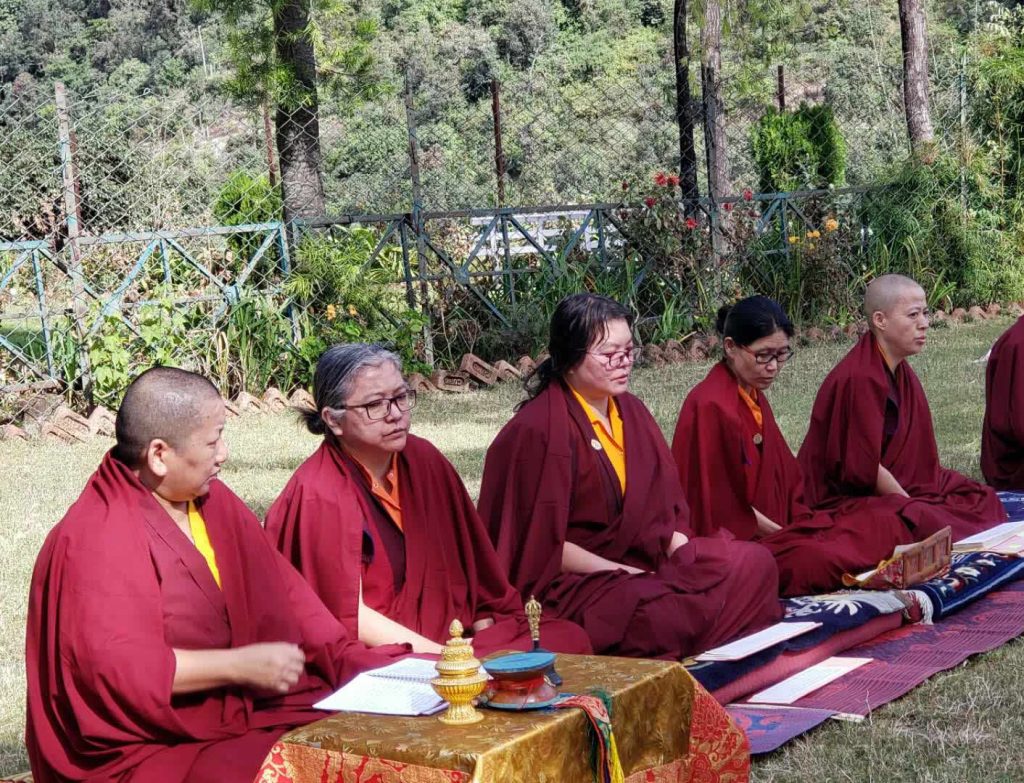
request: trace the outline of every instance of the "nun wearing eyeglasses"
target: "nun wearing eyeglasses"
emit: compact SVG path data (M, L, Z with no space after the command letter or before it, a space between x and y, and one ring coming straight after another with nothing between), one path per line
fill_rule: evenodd
M692 537L688 508L673 459L660 428L644 404L627 390L636 352L631 331L632 313L614 300L594 294L576 294L558 303L550 324L549 357L526 382L528 397L487 450L479 507L512 582L523 595L535 594L551 614L574 621L585 629L596 652L624 656L681 659L758 630L781 618L776 566L769 552L755 543Z
M417 398L402 376L400 358L377 345L347 344L332 347L319 359L314 378L315 409L301 411L308 430L325 438L319 449L300 466L268 512L265 527L279 549L303 575L334 615L369 646L408 642L419 653L440 653L452 619L460 619L479 656L500 649L529 650L532 645L522 600L505 575L474 506L453 466L431 443L410 433L410 415ZM567 621L543 620L541 630L543 647L556 652L585 653L591 650L583 630Z
M866 505L855 513L813 512L805 501L803 477L798 463L777 424L766 394L793 353L790 343L795 328L779 304L763 296L751 296L719 311L716 327L723 338L724 357L692 391L683 404L675 430L672 449L690 506L693 526L700 535L714 535L722 527L740 539L759 541L777 558L782 595L799 595L824 592L841 587L843 573L859 573L891 555L895 546L914 541L911 530L891 508L884 504Z

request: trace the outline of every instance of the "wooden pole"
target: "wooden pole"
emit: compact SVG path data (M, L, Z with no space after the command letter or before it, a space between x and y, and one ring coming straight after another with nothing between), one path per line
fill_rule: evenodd
M269 183L271 188L275 188L277 184L276 165L274 146L274 137L269 112L268 103L264 101L262 108L264 131L264 135L268 172Z
M86 403L91 407L93 403L93 386L89 356L86 341L88 331L85 323L86 311L86 296L81 251L78 241L81 234L81 216L71 121L65 85L61 82L55 82L55 99L58 122L58 137L61 166L65 220L70 261L68 270L72 291L72 315L77 342L78 359L80 367L82 388Z
M501 121L500 84L496 78L491 79L492 110L494 139L495 171L496 175L498 207L505 206L505 157L503 151L503 142Z
M424 320L423 332L424 360L429 366L434 367L434 351L430 313L427 253L422 213L422 191L418 158L418 144L414 105L412 93L411 81L406 73L405 94L404 98L408 137L408 149L412 194L411 226L416 236L417 254L417 274L419 279L420 297L420 307Z
M785 84L784 65L780 63L777 67L777 98L779 111L784 112L786 108L786 97Z

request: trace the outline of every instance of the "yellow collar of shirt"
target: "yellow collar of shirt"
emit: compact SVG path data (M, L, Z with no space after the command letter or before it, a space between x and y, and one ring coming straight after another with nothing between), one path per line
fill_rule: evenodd
M205 560L217 585L221 587L221 578L214 550L210 541L205 521L193 501L188 501L188 518L190 530L194 544Z
M756 425L759 430L763 428L763 414L758 401L758 393L756 389L752 389L749 393L742 384L738 384L738 390L740 398L748 407L755 421Z
M626 478L623 423L614 399L609 397L608 416L609 430L603 418L570 384L569 386L571 393L587 415L592 426L598 442L608 457L619 480L621 491L625 494Z

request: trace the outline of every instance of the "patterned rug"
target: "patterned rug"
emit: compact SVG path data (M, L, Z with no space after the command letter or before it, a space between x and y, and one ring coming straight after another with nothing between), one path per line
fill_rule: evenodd
M873 661L785 708L765 715L763 705L729 704L729 712L741 726L750 725L754 733L750 737L753 754L770 752L827 719L822 713L844 713L865 716L873 710L904 695L937 673L955 667L971 656L992 650L1024 633L1024 582L1018 581L989 594L983 599L934 625L916 624L894 629L875 639L848 649L843 655L854 657L870 657Z

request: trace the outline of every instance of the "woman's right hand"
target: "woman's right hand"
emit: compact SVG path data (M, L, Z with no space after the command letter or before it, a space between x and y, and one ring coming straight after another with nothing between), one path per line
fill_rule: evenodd
M286 693L297 684L305 668L305 656L299 645L283 642L267 642L252 644L234 649L235 657L234 665L235 679L238 684L262 690Z

